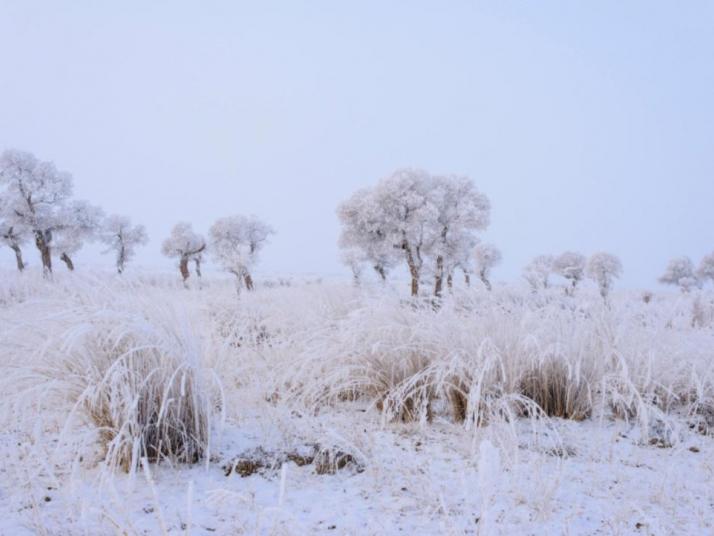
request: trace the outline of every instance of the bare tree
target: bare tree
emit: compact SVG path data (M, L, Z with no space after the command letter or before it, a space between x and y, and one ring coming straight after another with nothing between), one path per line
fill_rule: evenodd
M144 245L149 241L144 226L140 225L133 226L128 217L116 215L112 215L107 218L102 226L99 237L102 242L108 246L105 253L114 252L116 256L116 268L119 275L124 272L126 264L134 257L137 246Z
M494 267L501 262L502 256L500 251L494 244L481 244L476 247L475 253L476 265L477 271L481 280L489 292L493 289L490 280L490 273L493 267Z
M169 237L162 243L162 253L170 258L179 258L179 269L184 285L190 277L189 264L190 260L195 263L197 276L201 277L200 266L203 252L206 250L206 242L204 237L194 232L190 223L180 222L174 226Z

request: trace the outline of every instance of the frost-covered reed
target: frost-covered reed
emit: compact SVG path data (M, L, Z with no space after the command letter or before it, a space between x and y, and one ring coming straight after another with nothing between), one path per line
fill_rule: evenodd
M698 297L699 322L692 323L692 296L657 295L645 303L639 293L616 292L606 304L596 292L581 291L572 298L557 290L535 294L519 289L495 288L493 292L459 288L436 304L431 300L415 301L381 284L360 289L339 283L262 287L237 299L228 281L209 280L203 289L186 289L174 278L58 275L51 282L25 274L4 278L0 286L0 350L2 413L6 426L23 433L35 456L61 467L96 460L110 467L135 471L139 460L193 462L207 458L215 412L219 410L240 418L242 403L254 403L276 411L317 413L339 411L341 404L355 404L380 416L383 427L392 422L415 422L427 427L435 419L476 430L495 422L556 417L576 420L618 418L640 423L644 432L673 415L706 434L714 426L714 326L710 321L711 295Z
M214 384L204 368L202 342L188 313L173 300L162 299L148 287L140 290L122 283L106 284L92 277L53 287L51 282L38 282L45 296L36 295L2 311L3 330L0 339L3 368L0 383L3 394L3 417L8 425L26 431L29 442L38 446L36 454L53 460L68 456L84 460L92 445L99 446L99 459L110 468L120 467L128 471L135 471L142 457L151 461L194 462L202 458L209 446L210 415L217 403L212 394Z

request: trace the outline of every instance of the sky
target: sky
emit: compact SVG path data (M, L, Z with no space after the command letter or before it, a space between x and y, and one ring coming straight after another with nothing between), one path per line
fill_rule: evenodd
M177 221L188 221L204 233L219 216L255 213L278 231L261 256L263 273L347 273L338 260L336 206L353 192L404 166L468 175L492 202L492 222L482 238L503 250L503 263L494 273L495 280L518 280L522 267L536 254L577 250L587 254L603 250L620 255L624 265L623 286L652 287L671 256L688 255L697 261L714 247L714 3L654 1L543 2L297 1L284 2L70 1L1 0L0 5L0 147L28 150L74 175L75 195L146 225L151 241L136 258L142 266L171 270L174 261L161 257L160 244ZM92 247L78 254L77 265L112 265ZM13 268L12 251L0 250L0 266ZM36 250L25 251L33 267L40 265Z

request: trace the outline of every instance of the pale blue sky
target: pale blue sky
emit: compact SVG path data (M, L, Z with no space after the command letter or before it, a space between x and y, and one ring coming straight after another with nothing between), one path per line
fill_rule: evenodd
M351 192L404 165L469 175L493 202L492 225L484 237L501 247L505 259L495 279L514 280L530 257L544 252L609 250L623 257L626 285L651 287L670 256L688 254L697 260L714 247L714 2L319 2L122 2L1 0L0 17L0 148L25 148L75 174L76 194L147 225L152 241L138 256L142 265L171 267L159 254L159 243L176 221L186 219L204 232L219 215L255 212L279 231L264 254L262 268L270 272L339 272L335 206ZM78 261L111 264L90 249ZM10 250L0 252L0 263L12 268ZM28 248L26 255L37 267L37 253Z

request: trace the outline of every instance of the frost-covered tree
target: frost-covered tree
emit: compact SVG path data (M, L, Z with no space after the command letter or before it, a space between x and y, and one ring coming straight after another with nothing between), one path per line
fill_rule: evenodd
M586 257L578 252L566 251L554 259L553 264L553 272L570 281L570 287L566 287L566 294L573 295L579 282L583 279L586 265Z
M410 274L412 296L418 296L420 282L425 276L424 266L427 260L432 261L427 267L435 279L435 295L441 295L444 279L451 282L453 271L457 268L463 269L467 278L470 271L469 257L478 240L474 233L488 226L490 207L488 199L476 189L468 178L453 176L433 176L422 170L406 168L398 170L388 177L381 179L373 189L358 191L338 208L338 215L343 227L340 244L343 249L358 248L382 277L386 268L397 259L403 259Z
M471 253L479 243L478 238L474 240L464 244L465 247L459 249L454 258L456 259L454 266L462 271L464 278L464 282L467 287L470 287L471 279L471 275L474 271ZM448 286L451 288L453 281L453 271L447 277Z
M488 290L491 291L492 287L490 280L490 273L493 267L500 263L502 256L500 251L494 244L481 244L476 247L475 252L476 267L479 277Z
M693 262L689 257L684 256L676 258L670 260L663 275L659 279L660 283L678 286L682 292L687 293L694 287L700 286L700 282L695 272L695 268Z
M36 246L40 252L44 274L49 274L52 270L51 248L54 234L63 227L63 206L72 193L72 177L67 173L58 171L53 163L38 160L35 156L28 152L7 149L0 157L0 182L5 188L3 204L5 215L10 225L28 229L33 235Z
M18 271L23 271L26 265L23 259L21 246L22 246L26 239L25 233L21 232L17 227L0 222L0 240L6 245L13 250L16 260L16 264Z
M622 273L622 264L618 257L605 252L599 252L592 255L588 260L586 268L586 273L589 278L596 282L599 288L600 294L606 301L612 287L613 280L619 278Z
M470 286L471 275L474 271L473 253L476 247L479 243L479 239L471 233L466 232L462 232L460 238L448 240L448 252L444 259L449 259L445 269L446 273L447 286L451 289L453 285L453 279L455 270L460 269L464 276L464 280L466 287Z
M93 206L85 201L72 201L62 208L60 216L62 224L55 233L54 244L54 249L70 271L74 270L73 256L89 241L94 240L103 222L104 214L101 208Z
M540 288L547 289L549 286L549 276L553 271L554 257L551 255L539 255L534 257L530 263L523 268L523 276L529 284L534 292L537 292Z
M344 249L341 254L341 261L348 267L349 267L353 277L353 282L355 286L359 286L361 283L362 274L365 261L364 256L361 251L355 248Z
M702 281L704 281L708 279L714 282L714 251L712 253L703 257L698 268L697 274L699 279Z
M434 260L435 284L434 295L441 296L444 279L452 276L454 270L460 263L463 267L464 253L472 249L478 241L474 232L486 229L490 220L490 203L487 197L478 191L472 181L466 177L458 176L437 176L432 178L429 190L429 198L436 211L433 224L434 228L429 234L432 238L427 251Z
M174 226L169 237L162 243L162 253L170 258L178 258L179 262L179 269L184 285L190 276L189 266L189 262L193 261L196 266L197 276L201 277L200 267L203 253L206 249L206 242L203 236L194 232L190 223L180 222Z
M108 247L105 253L112 252L116 253L116 267L119 274L123 273L126 265L134 256L138 246L147 244L148 239L144 225L132 225L128 217L117 215L111 215L105 219L99 234L99 239Z
M416 297L419 291L419 283L428 246L433 242L437 210L430 198L431 178L425 171L412 169L402 169L381 180L375 187L372 200L376 205L374 209L379 219L379 226L389 244L401 251L411 277L411 294Z
M257 261L259 253L267 242L269 236L275 233L271 227L254 216L247 216L239 215L218 219L209 231L211 253L219 264L227 271L235 275L237 279L237 288L240 292L241 283L245 284L247 290L253 290L254 286L251 271Z
M387 275L396 262L397 251L387 235L380 208L372 191L361 188L338 207L337 213L342 227L339 244L344 253L342 259L352 270L357 255L356 250L361 251L361 260L371 266L382 281L386 281ZM349 263L344 261L349 258Z

